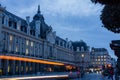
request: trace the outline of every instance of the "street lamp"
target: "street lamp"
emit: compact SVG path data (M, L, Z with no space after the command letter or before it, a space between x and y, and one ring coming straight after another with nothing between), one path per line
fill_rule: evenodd
M84 54L82 54L82 59L83 71L84 69Z
M82 59L82 69L81 78L84 74L84 54L81 55Z
M84 54L82 54L82 60L84 58Z

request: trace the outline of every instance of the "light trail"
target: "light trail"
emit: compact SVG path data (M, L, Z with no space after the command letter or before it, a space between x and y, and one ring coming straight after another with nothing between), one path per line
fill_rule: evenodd
M68 78L70 76L66 75L52 75L50 76L40 76L28 77L21 77L9 78L4 78L0 79L1 80L22 80L29 79L27 80L32 79L48 79L53 78L51 79L58 78Z
M44 60L35 59L29 58L25 58L21 57L11 56L2 55L1 54L0 59L10 60L14 60L28 62L32 62L45 64L49 64L54 65L63 66L64 64L63 63L50 61Z

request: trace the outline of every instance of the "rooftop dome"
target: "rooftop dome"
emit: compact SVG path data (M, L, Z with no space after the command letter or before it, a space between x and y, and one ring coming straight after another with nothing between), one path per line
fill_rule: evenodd
M85 52L88 48L88 47L86 43L82 40L78 41L72 43L74 51L78 50L77 49L78 46L80 49L81 50L83 48Z
M34 15L33 20L40 20L40 21L44 20L44 18L42 14L41 13L40 9L40 5L38 5L38 9L37 14Z

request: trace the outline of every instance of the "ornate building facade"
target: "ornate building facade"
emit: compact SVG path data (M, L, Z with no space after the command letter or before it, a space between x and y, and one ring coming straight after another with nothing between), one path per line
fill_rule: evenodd
M97 70L101 70L103 65L106 66L109 64L113 65L112 64L112 62L111 57L108 52L107 49L103 48L92 48L91 53L91 63L93 66L95 70L96 67Z
M85 70L85 69L89 69L90 65L91 66L90 62L91 64L91 59L90 55L91 57L90 53L89 46L87 46L87 44L82 40L78 41L72 43L73 47L73 49L75 52L76 64L80 64L78 65Z
M32 21L30 23L30 18L28 15L25 20L7 11L4 7L0 6L0 48L0 74L3 75L11 75L20 74L18 75L25 74L34 74L38 72L47 71L54 71L59 66L63 66L67 65L67 64L76 66L75 62L75 58L73 49L71 41L68 41L68 39L65 40L57 36L55 31L53 31L51 26L47 25L42 14L41 15L40 6L38 6L38 10L36 14L34 16Z

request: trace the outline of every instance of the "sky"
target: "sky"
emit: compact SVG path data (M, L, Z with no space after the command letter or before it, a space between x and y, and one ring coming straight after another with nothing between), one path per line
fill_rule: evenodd
M99 19L102 10L104 6L98 4L94 4L89 0L0 0L1 5L7 8L6 9L6 10L24 19L26 19L26 16L30 16L30 20L32 20L34 15L38 12L37 11L38 5L40 5L41 13L44 17L47 24L52 26L53 30L56 31L57 36L59 36L64 39L67 38L72 41L78 41L82 40L87 43L88 46L98 48L106 48L111 56L114 58L116 58L113 51L109 46L109 45L111 42L111 40L119 40L120 38L120 34L116 34L112 32L109 31L103 27L102 28L102 24L100 18Z

